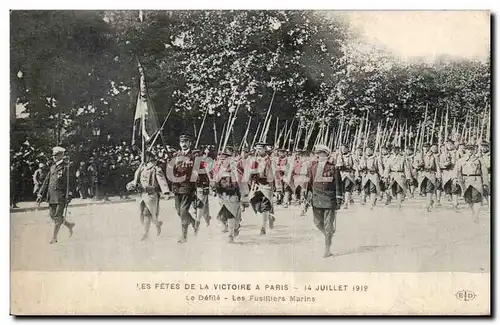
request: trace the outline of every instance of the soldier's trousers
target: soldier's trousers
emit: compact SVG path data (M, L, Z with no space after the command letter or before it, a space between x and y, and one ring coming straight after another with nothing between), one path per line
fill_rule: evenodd
M482 199L482 193L475 188L471 186L470 186L465 190L464 194L464 198L467 204L480 203L481 203Z
M333 209L329 209L317 208L313 207L314 224L318 229L326 235L330 236L334 234L336 230L335 225L336 211Z
M431 193L435 194L436 189L435 185L426 177L422 180L420 187L422 191L424 194Z
M370 180L367 180L363 189L365 194L369 196L370 194L374 194L377 193L377 189L374 183Z
M354 182L353 182L347 177L341 182L343 183L343 187L345 192L352 192L354 186Z
M443 183L443 189L446 194L460 194L461 190L460 186L457 184L453 184L453 182L450 178L444 185Z
M65 204L49 204L49 215L52 220L57 224L59 225L63 224L64 220L64 214Z
M181 194L176 193L175 196L175 206L177 213L181 220L181 224L184 225L188 225L194 222L194 220L189 211L191 205L195 199L195 194L193 193Z

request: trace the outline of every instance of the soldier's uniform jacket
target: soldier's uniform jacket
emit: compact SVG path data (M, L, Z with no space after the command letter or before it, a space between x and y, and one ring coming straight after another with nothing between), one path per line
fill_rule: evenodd
M359 156L360 155L353 155L353 167L356 180L357 179L362 177L359 166L360 166L361 162L363 159L363 155Z
M223 160L218 160L210 172L210 177L214 183L215 190L217 194L220 210L224 207L239 221L241 217L241 203L248 203L249 199L249 188L243 177L243 165L242 160L230 157Z
M487 167L481 163L481 159L477 156L472 154L469 156L464 156L458 160L456 170L457 174L457 178L462 190L462 194L465 194L465 191L470 187L474 188L482 194L483 188L483 180L487 178L488 174Z
M405 159L411 175L411 179L417 179L417 174L416 170L413 165L415 156L414 154L410 154L412 155L405 154Z
M248 201L248 186L244 180L243 175L244 171L243 166L239 160L230 157L223 160L218 160L210 172L211 179L213 180L217 194L225 194L231 196L235 195Z
M411 179L411 175L410 168L407 163L406 158L402 155L392 155L388 161L384 171L384 177L389 179L390 183L389 186L392 186L395 181L406 193L407 188L407 184L406 180Z
M337 157L336 163L336 167L340 170L341 177L344 181L346 177L347 178L353 182L354 182L355 175L354 170L354 164L353 159L351 153L347 153L343 154L339 153Z
M316 208L328 209L332 209L336 210L340 209L340 205L337 204L337 200L342 200L344 195L343 190L342 181L339 169L333 164L328 161L316 161L311 162L311 167L309 168L307 177L309 178L308 188L312 193L312 206ZM323 178L332 178L331 180L324 182L318 174L318 180L316 177L318 172L322 173Z
M308 158L306 157L298 157L295 162L294 165L293 176L292 174L293 182L294 186L300 186L303 188L307 189L307 183L308 183L307 179L306 179L309 167L308 165L310 162Z
M70 166L64 161L59 161L61 162L52 164L46 177L38 193L40 195L50 204L66 204L66 197L67 191L69 196L73 196L74 179L75 178L71 176L74 175L70 170ZM69 188L68 185L68 178L69 180Z
M362 159L360 159L358 168L362 179L362 188L364 188L369 180L375 185L378 196L381 190L380 185L380 176L383 172L383 165L380 157L373 155L370 156L364 155Z
M429 152L424 155L417 156L414 160L414 166L418 172L418 179L419 187L421 186L424 179L426 178L434 185L436 185L436 180L439 175L440 177L440 169L436 157L433 153Z
M456 150L451 150L445 149L447 150L442 151L439 157L439 166L441 170L442 178L442 182L443 186L456 177L456 173L455 169L456 165Z
M169 186L174 194L184 194L195 193L196 189L196 182L192 182L191 179L194 163L195 157L189 149L187 152L177 151L174 155L171 162L167 166L167 175L170 175L170 173L177 178L184 177L183 181L171 180L169 178Z
M390 158L390 154L385 154L385 155L381 153L380 156L380 160L382 164L382 173L380 174L383 174L384 169L385 171L385 166L387 165Z
M140 194L138 200L139 206L143 202L153 216L158 216L159 208L159 193L167 194L169 190L166 178L161 168L151 161L150 163L141 164L134 174L134 182Z
M296 159L292 156L287 156L282 158L281 157L279 164L279 168L281 172L280 174L282 183L286 186L288 186L287 185L294 189L293 175L295 167Z
M210 183L210 181L208 173L200 173L197 175L196 182L196 186L199 188L208 188ZM197 166L198 170L203 169L204 169L208 172L209 167L206 161L201 161L199 166ZM201 152L197 154L192 155L195 160L197 157L202 157L205 155Z
M487 178L485 179L483 179L483 181L489 188L491 184L491 159L490 152L488 152L481 155L481 164L486 168L487 172Z
M274 171L273 170L271 158L267 155L263 157L256 157L256 160L252 164L252 169L259 171L252 175L252 183L256 186L254 194L260 191L271 203L273 200L273 185L278 186L280 185L279 180L273 175Z

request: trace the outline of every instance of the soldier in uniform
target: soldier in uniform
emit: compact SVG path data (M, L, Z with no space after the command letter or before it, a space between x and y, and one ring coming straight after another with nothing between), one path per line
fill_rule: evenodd
M410 181L411 177L410 167L409 167L405 158L400 151L400 147L396 145L393 148L393 154L386 164L384 173L384 177L388 186L389 191L391 191L391 196L396 196L397 198L398 208L401 209L402 202L407 192L407 185Z
M242 206L248 206L248 199L249 191L248 184L243 181L243 165L237 160L232 158L233 150L227 146L220 156L220 159L211 171L212 177L220 208L218 215L218 219L227 226L229 237L229 243L234 243L235 239L239 234L242 210Z
M34 183L33 193L36 196L47 174L47 172L46 165L43 163L39 163L39 168L34 172L33 177L33 185Z
M277 175L275 175L281 178L282 178L284 174L284 170L282 170L282 165L284 166L286 163L285 154L284 156L285 151L282 149L276 149L271 156L271 159L273 163L273 165L277 170L276 169ZM276 204L280 206L283 202L284 198L284 183L280 181L280 186L275 186L276 196Z
M483 196L486 201L487 201L488 205L490 201L489 199L491 188L491 158L489 144L490 143L484 142L481 145L481 153L480 153L482 165L486 167L487 173L487 177L484 181L483 179L484 187L484 191Z
M442 188L446 195L452 197L453 207L456 211L458 208L458 196L460 193L460 188L454 180L456 179L456 173L455 169L457 161L457 153L451 140L448 140L446 144L444 149L439 156L439 166L441 170L441 180Z
M478 223L479 219L479 211L483 197L484 185L485 185L484 180L486 180L488 176L487 167L481 163L481 159L473 153L476 148L472 145L467 145L464 149L464 155L458 160L456 169L457 173L457 181L461 187L464 199L471 209L474 223Z
M358 195L360 195L362 190L361 183L361 176L359 172L359 166L360 162L363 158L363 148L361 147L357 147L355 153L353 157L353 167L355 171L355 178L354 182L353 191L356 191ZM366 203L362 195L362 204Z
M343 194L342 179L338 168L327 160L330 153L328 146L319 144L315 148L315 152L319 155L318 160L314 161L311 165L307 175L309 180L308 187L312 194L311 204L313 209L314 221L317 228L324 234L325 243L324 258L332 256L331 249L333 235L336 230L336 212L342 204Z
M349 205L353 203L352 196L352 192L354 185L355 174L354 165L353 159L351 154L348 150L347 146L341 145L339 154L337 156L336 163L336 167L340 170L341 178L342 176L343 191L345 194L344 205L344 209L348 209Z
M283 151L282 155L279 162L280 178L281 176L283 190L284 194L284 198L283 207L287 209L290 203L292 199L292 195L294 191L293 179L292 175L295 162L295 156Z
M309 192L307 187L308 183L306 179L310 161L308 154L306 150L301 150L298 158L295 164L293 174L293 181L299 193L299 204L301 208L301 216L305 215L309 206L310 199L308 198Z
M382 164L382 172L380 175L384 174L383 173L383 169L384 171L386 166L390 158L390 154L387 146L383 145L381 147L380 157L380 161ZM386 182L381 181L380 188L381 186L381 196L386 195L386 200L385 205L391 204L390 203L392 199L390 191L387 186Z
M195 202L196 210L196 214L195 233L199 232L200 223L202 218L204 219L207 226L210 224L211 216L210 218L209 205L210 183L208 172L209 167L207 163L209 156L202 152L198 152L195 156L199 156L203 158L200 161L200 166L196 166L202 170L206 172L196 175L196 198Z
M181 135L179 139L181 150L177 151L167 167L167 178L173 182L170 187L174 195L176 211L181 220L181 237L178 242L183 243L187 242L188 228L191 224L197 234L195 218L192 217L189 210L193 202L196 198L196 183L191 180L192 172L193 170L194 158L190 148L191 144L191 137L187 135Z
M166 195L168 192L167 180L162 170L157 163L155 154L151 151L147 150L144 155L145 160L135 172L133 180L126 185L128 191L137 190L140 195L138 200L140 213L140 218L141 222L144 226L144 233L141 239L141 241L147 240L151 224L152 223L157 227L157 236L161 235L161 227L163 222L158 220L159 218L159 209L160 193Z
M59 147L54 147L52 151L53 163L45 179L37 194L37 202L41 202L44 198L49 204L49 214L55 225L53 232L53 237L49 244L57 243L58 239L57 238L61 226L64 225L68 228L71 238L75 224L65 220L65 210L73 197L73 187L74 181L72 175L74 175L70 170L70 165L64 159L65 148Z
M418 172L418 185L421 191L426 195L428 204L427 205L427 209L429 213L431 211L434 204L433 196L436 191L437 178L439 178L440 172L439 166L437 160L435 156L430 149L430 144L424 144L422 150L422 154L416 158L414 162L414 166Z
M413 166L414 158L415 156L412 149L408 146L405 151L405 157L407 165L410 171L411 177L408 186L410 190L410 194L412 198L414 198L416 185L417 185L417 173L414 167Z
M262 224L260 234L265 236L267 226L269 222L269 228L273 228L275 220L273 213L273 173L271 164L271 160L266 149L266 143L257 143L255 147L256 160L253 164L251 170L258 172L253 175L252 184L253 182L250 198L250 203L254 211L262 220Z
M381 158L374 154L373 149L371 145L367 146L365 156L360 160L358 169L362 178L361 186L364 193L364 198L370 197L370 209L373 209L375 207L377 199L380 195L381 191L381 184L380 177L383 173L383 166Z
M442 174L442 169L440 165L440 156L439 152L438 145L434 144L432 144L430 148L430 151L434 156L436 162L438 173L436 173L436 206L441 206L441 197L443 189Z

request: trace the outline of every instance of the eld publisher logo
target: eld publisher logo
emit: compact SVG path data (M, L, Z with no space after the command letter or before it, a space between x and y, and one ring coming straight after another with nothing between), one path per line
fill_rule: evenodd
M471 301L475 299L476 295L475 293L467 290L461 290L456 293L456 299L468 302L466 301Z

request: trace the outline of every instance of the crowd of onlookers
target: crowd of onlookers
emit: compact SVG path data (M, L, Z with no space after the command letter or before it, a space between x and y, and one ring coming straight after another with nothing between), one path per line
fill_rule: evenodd
M66 155L72 163L72 169L75 173L76 196L85 199L90 198L98 200L108 200L110 196L118 196L126 199L125 185L132 177L141 160L140 151L123 142L121 145L106 145L96 148L84 148L80 146L69 146L66 150ZM51 165L51 148L35 148L26 143L17 152L11 151L10 177L11 197L11 207L15 208L17 203L23 201L32 201L36 199L36 193ZM173 154L174 149L169 146L157 145L151 149L159 159L166 159Z

